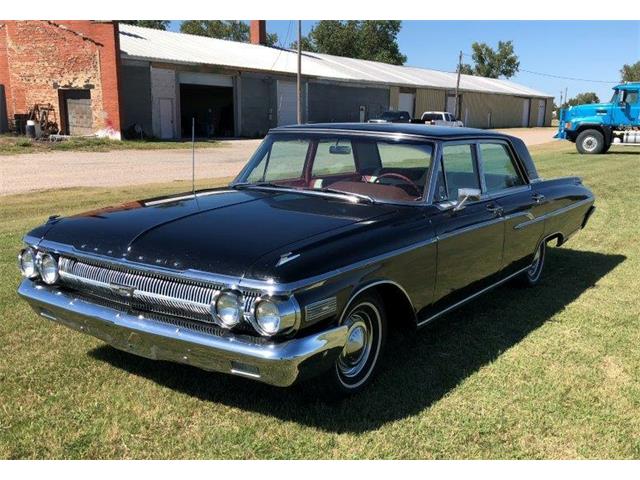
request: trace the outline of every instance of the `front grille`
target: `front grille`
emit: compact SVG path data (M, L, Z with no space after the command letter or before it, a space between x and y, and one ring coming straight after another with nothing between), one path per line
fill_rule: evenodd
M59 264L61 283L65 286L136 310L186 318L211 323L210 305L215 295L225 287L221 284L212 284L170 277L157 273L111 264L76 259L68 257L60 257ZM244 311L248 313L256 299L258 294L254 292L244 292Z

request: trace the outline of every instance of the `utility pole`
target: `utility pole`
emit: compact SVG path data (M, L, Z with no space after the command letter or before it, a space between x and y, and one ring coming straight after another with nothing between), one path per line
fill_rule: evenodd
M560 93L559 106L562 106L563 102L563 92L561 89Z
M297 123L302 124L302 105L301 78L301 40L302 36L301 19L298 22L298 30L297 53L297 112Z
M459 89L461 74L462 59L463 53L461 50L459 53L459 61L458 66L457 79L455 93L455 103L454 112L453 112L456 119L459 119Z
M568 102L568 89L569 88L565 87L565 91L564 98L565 103Z

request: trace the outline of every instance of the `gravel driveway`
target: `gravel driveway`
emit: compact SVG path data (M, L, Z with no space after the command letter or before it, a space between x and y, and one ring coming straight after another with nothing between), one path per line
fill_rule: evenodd
M191 149L179 150L125 150L106 152L60 152L25 154L6 156L0 156L0 195L16 194L28 191L83 186L108 186L135 185L191 179ZM219 146L196 150L196 178L214 178L235 176L260 144L260 140L231 140L222 142Z
M84 186L96 186L100 187L147 184L191 179L191 149L183 150L124 150L108 152L56 152L0 156L0 195L16 194L29 191ZM236 175L260 143L260 140L243 140L226 140L216 147L196 150L196 178L222 178ZM508 129L499 131L522 138L527 145L535 145L552 141L556 128L524 128L520 129Z

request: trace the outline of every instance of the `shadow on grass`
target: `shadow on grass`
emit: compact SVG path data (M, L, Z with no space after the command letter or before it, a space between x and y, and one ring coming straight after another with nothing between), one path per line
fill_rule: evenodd
M308 394L309 386L301 385L297 388L281 389L226 375L206 372L192 367L144 359L106 346L95 349L90 354L95 358L168 387L202 399L268 415L334 432L362 432L375 429L386 423L413 415L438 401L466 378L516 344L567 306L624 260L624 256L554 248L549 250L542 284L529 290L507 284L453 312L417 334L393 334L389 340L380 373L374 382L361 394L335 404L325 403Z

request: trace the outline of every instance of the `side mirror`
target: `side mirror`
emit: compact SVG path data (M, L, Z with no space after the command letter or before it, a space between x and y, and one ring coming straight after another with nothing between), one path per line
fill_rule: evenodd
M458 200L457 204L453 209L454 213L465 208L465 204L469 201L479 201L481 198L481 189L465 188L459 188L458 191Z

